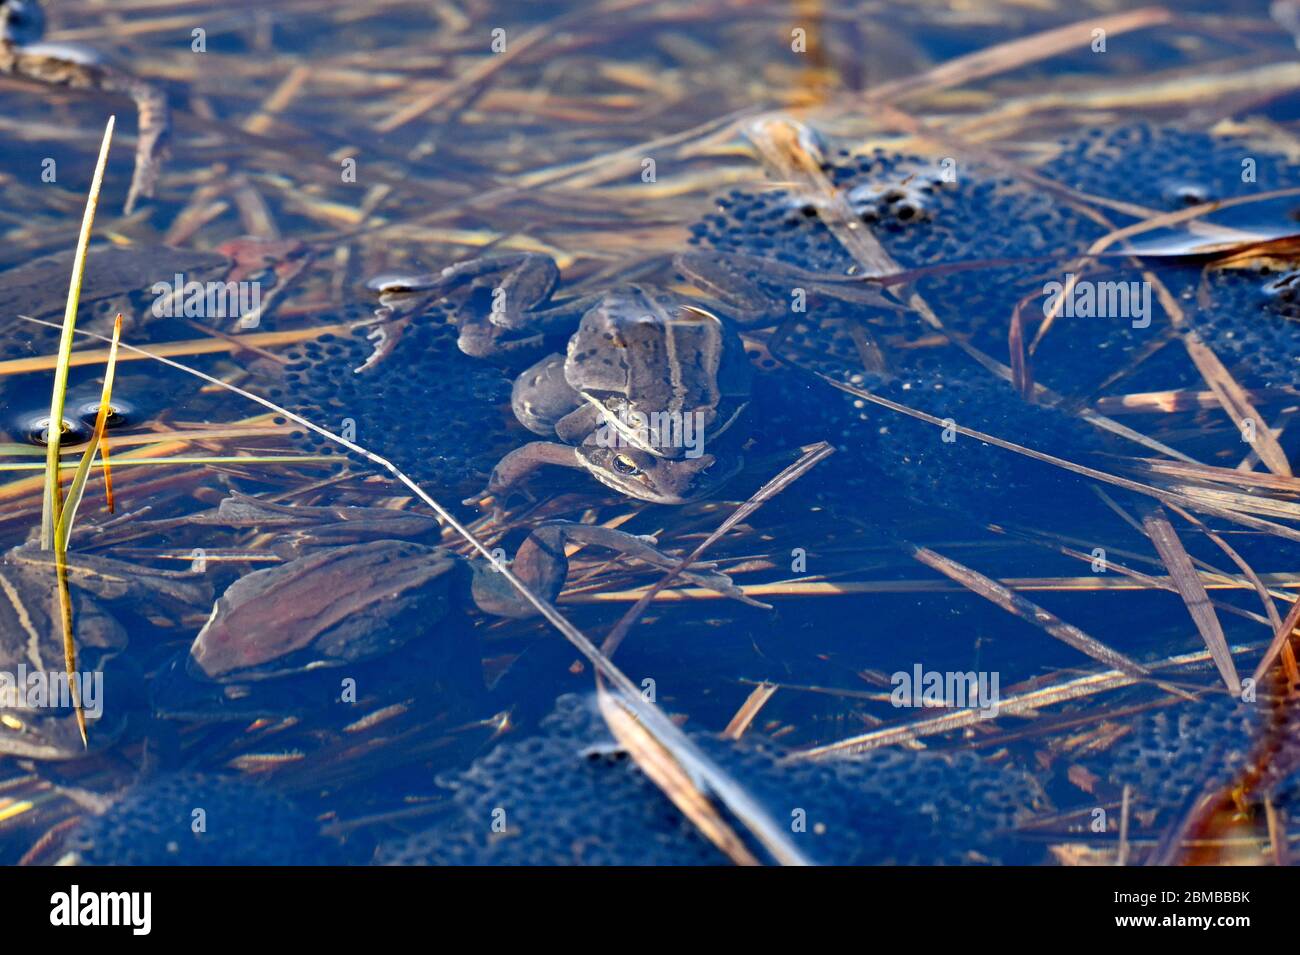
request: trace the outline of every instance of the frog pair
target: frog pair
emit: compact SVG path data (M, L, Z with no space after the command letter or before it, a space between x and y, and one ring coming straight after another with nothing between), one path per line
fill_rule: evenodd
M551 258L533 253L491 256L460 263L433 275L379 277L369 284L380 295L381 315L412 314L433 298L465 290L490 293L458 311L458 344L463 352L477 357L509 359L541 350L548 336L569 334L566 353L546 355L517 375L512 392L512 408L521 425L549 440L531 442L507 454L493 470L486 492L500 500L544 464L584 469L601 483L635 500L674 505L711 493L740 470L745 428L737 426L750 400L754 372L735 328L769 327L789 315L791 292L822 294L874 307L897 308L878 288L860 277L816 274L783 263L747 256L697 252L677 256L673 263L681 274L708 295L710 308L666 290L628 285L552 303L560 272Z

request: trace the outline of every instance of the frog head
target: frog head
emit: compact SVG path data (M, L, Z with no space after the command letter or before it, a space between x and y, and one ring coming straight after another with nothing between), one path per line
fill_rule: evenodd
M666 458L634 447L605 447L598 444L585 444L575 449L579 462L601 483L629 497L653 503L678 504L709 495L738 472L742 462L738 455L703 454L697 457Z

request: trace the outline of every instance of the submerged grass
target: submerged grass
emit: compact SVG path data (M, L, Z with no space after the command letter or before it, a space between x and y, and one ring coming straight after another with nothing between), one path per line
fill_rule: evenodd
M66 502L62 499L60 453L69 365L89 241L98 204L116 117L110 116L106 126L80 229L61 333L58 361L55 370L47 432L47 450L40 536L41 548L54 551L60 616L62 626L66 674L82 743L88 747L87 727L76 675L76 650L74 624L66 564L67 542L88 474L107 421L115 358L121 330L121 313L116 319L95 430L78 466Z
M47 441L47 475L42 512L40 541L43 549L50 549L54 546L55 530L60 518L59 462L63 416L67 388L69 365L89 241L97 209L114 127L114 117L109 117L83 215L66 305L52 390Z

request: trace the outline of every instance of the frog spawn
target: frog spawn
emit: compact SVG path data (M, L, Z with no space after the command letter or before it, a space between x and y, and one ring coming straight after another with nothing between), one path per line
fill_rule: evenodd
M66 862L87 865L301 865L343 862L339 846L321 835L316 822L274 791L235 778L191 773L171 773L141 783L126 792L101 815L89 816L65 840Z
M501 408L509 401L510 383L494 366L465 356L456 348L456 333L444 310L437 308L411 318L388 356L359 372L376 351L368 329L360 326L347 336L327 335L289 350L282 382L268 390L268 397L322 427L352 435L359 444L387 458L437 496L444 489L457 495L481 488L496 461L514 444L503 432ZM339 454L339 446L313 433L301 433L298 437L313 453Z
M454 811L436 827L381 844L375 861L393 865L469 864L722 865L726 859L704 840L631 761L614 750L608 732L586 698L570 695L559 698L554 713L544 721L542 736L503 743L465 771L438 780L447 791ZM955 864L994 861L995 850L1010 853L1000 861L1024 861L1032 851L1007 838L1007 831L1029 812L1041 795L1027 773L992 765L969 753L874 751L859 757L814 763L779 764L782 749L754 736L735 744L698 733L694 740L735 775L779 819L805 818L806 830L792 837L816 861L835 864ZM492 831L494 818L504 823L504 831Z
M1107 128L1096 128L1062 143L1057 157L1046 164L1040 171L1068 187L1093 195L1140 205L1156 211L1172 211L1201 202L1252 195L1294 185L1294 170L1285 158L1258 147L1243 138L1143 123L1130 123ZM1252 160L1253 181L1243 176L1243 160Z
M1188 205L1253 196L1296 185L1296 168L1283 156L1275 155L1243 138L1132 123L1107 130L1095 130L1063 145L1060 155L1042 171L1080 191L1140 205L1158 212L1175 211ZM1195 330L1246 386L1300 386L1300 336L1296 335L1295 273L1260 270L1226 270L1168 269L1160 274L1178 295ZM1251 176L1243 174L1248 161Z
M1042 318L1048 282L1064 282L1066 264L1107 231L1048 190L989 167L963 161L953 166L879 151L861 157L840 153L825 168L826 175L850 197L861 197L857 207L864 222L903 270L918 270L910 286L932 306L945 327L1005 364L1010 364L1009 331L1012 314L1021 311L1030 338ZM860 269L823 222L816 206L781 190L752 194L735 191L719 201L718 211L693 227L692 244L794 262L834 274L850 274ZM1096 386L1104 375L1139 356L1168 325L1159 314L1150 328L1133 328L1130 317L1059 319L1035 357L1034 378L1065 393L1084 393ZM1128 282L1141 278L1136 271L1108 269L1099 279ZM833 305L808 316L820 323L845 317ZM935 333L912 315L911 338ZM904 369L921 352L905 351L893 357ZM890 212L896 205L909 212L901 216ZM971 375L969 363L957 373Z
M937 376L912 376L881 381L861 376L860 386L880 396L940 419L943 427L871 405L860 446L876 461L887 462L886 470L896 489L912 501L959 513L976 521L1041 518L1068 508L1076 515L1091 503L1086 484L1055 467L956 432L957 424L1039 451L1082 462L1103 445L1096 430L1061 411L1022 403L1006 383L989 379L963 380ZM860 398L856 403L866 412L868 405Z
M1156 810L1155 825L1169 824L1188 810L1190 800L1211 789L1223 790L1237 782L1263 751L1269 760L1261 778L1246 798L1247 808L1261 815L1266 796L1279 808L1293 810L1300 793L1300 719L1293 706L1278 706L1263 696L1253 704L1221 696L1149 711L1135 720L1129 733L1103 752L1080 761L1083 766L1117 790L1130 785L1136 812Z
M84 443L91 438L101 405L101 398L80 399L74 394L70 394L67 402L60 441L62 446L69 447ZM42 446L48 444L50 416L47 409L19 415L16 421L14 430L32 444ZM105 420L105 429L112 430L129 426L137 420L138 414L135 405L128 400L116 397L109 402L109 410Z
M1300 302L1296 287L1300 272L1290 271L1281 274L1266 270L1211 270L1206 273L1196 298L1189 300L1198 332L1241 382L1248 387L1300 387Z
M824 171L853 198L878 239L902 268L922 270L911 284L934 309L947 329L1009 365L1008 320L1018 307L1026 318L1025 341L1032 339L1045 302L1045 282L1064 280L1065 265L1105 231L1046 189L973 164L958 165L956 183L942 181L938 164L879 152L863 156L837 155ZM829 301L788 324L793 331L773 351L780 358L870 387L907 406L930 394L929 411L1017 443L1075 460L1100 448L1095 432L1062 413L1030 407L956 349L908 345L935 333L916 316L892 317ZM1228 196L1284 184L1290 167L1280 158L1258 155L1259 186L1241 184L1241 144L1202 135L1140 125L1069 142L1040 173L1100 194L1176 208L1199 195ZM1030 466L992 448L986 461L940 452L935 429L842 395L838 420L815 395L806 393L798 413L819 417L843 450L867 459L849 472L863 472L878 462L911 499L957 503L962 510L993 514L1001 503L1033 501L1013 489L1029 486L1013 474ZM1126 390L1157 390L1195 385L1201 380L1176 342L1167 318L1156 304L1145 329L1132 316L1058 318L1031 358L1034 379L1068 396L1086 396L1110 375L1124 370ZM747 193L737 190L718 201L718 211L694 226L692 242L699 246L790 261L839 275L857 268L823 222L816 206L782 190ZM1239 371L1257 371L1247 382L1296 383L1300 339L1285 312L1289 283L1279 284L1272 316L1257 303L1239 309L1215 291L1213 307L1197 308L1189 291L1183 302L1193 326ZM886 381L843 331L859 320L884 348ZM1138 270L1108 266L1089 275L1099 281L1141 282ZM1164 167L1187 188L1161 194L1154 172ZM1220 286L1257 287L1259 278L1210 276ZM922 214L890 215L890 207L901 202L924 205ZM950 263L975 263L976 269L946 272L925 267ZM1186 270L1169 269L1176 294L1185 288Z
M1047 281L1063 281L1065 265L1107 230L1043 187L974 163L957 163L954 182L944 180L940 163L878 151L864 156L837 154L824 170L836 186L859 198L858 210L890 254L905 270L929 269L913 286L934 307L944 324L988 353L1006 362L1009 318L1018 306L1033 320L1040 319ZM1254 194L1294 183L1294 173L1287 161L1230 138L1137 123L1063 142L1057 157L1037 171L1071 188L1160 210L1174 210L1200 198L1220 199ZM766 257L836 274L848 274L857 266L823 223L815 204L781 189L754 193L737 190L718 200L717 211L692 227L693 245ZM1112 372L1142 352L1168 325L1159 313L1149 329L1134 328L1126 316L1113 322L1096 318L1061 321L1044 340L1036 358L1036 378L1061 391L1081 394L1097 383L1097 369ZM1228 304L1213 311L1192 309L1191 319L1213 343L1222 325L1251 342L1250 324ZM1150 387L1176 387L1191 380L1185 366L1162 361L1152 373L1165 379ZM1099 281L1140 282L1140 272L1108 263L1090 274ZM1255 162L1255 182L1242 182L1242 159ZM977 269L946 272L932 267L977 263Z

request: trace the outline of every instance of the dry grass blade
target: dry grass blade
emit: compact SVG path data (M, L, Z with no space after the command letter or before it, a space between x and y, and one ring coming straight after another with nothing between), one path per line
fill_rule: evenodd
M1251 487L1269 490L1300 494L1300 481L1292 476L1258 472L1248 472L1235 469L1183 462L1144 458L1124 459L1120 466L1135 473L1159 475L1209 484L1228 484L1239 487Z
M113 132L115 119L111 115L107 123L85 208L78 241L61 334L50 408L47 444L47 475L43 502L40 541L42 549L52 549L60 511L59 458L68 371L87 250L97 208Z
M1275 631L1280 627L1282 622L1272 597L1262 579L1250 564L1226 540L1193 514L1174 505L1168 505L1172 510L1189 523L1197 527L1205 537L1218 546L1241 571L1254 588L1260 599L1265 612ZM1300 683L1300 673L1296 673L1293 658L1291 664L1291 671L1296 680Z
M618 691L621 704L633 712L643 727L688 771L706 783L710 791L744 824L780 864L805 865L809 862L784 829L754 797L703 752L656 706L643 699L638 688L605 654L552 605L531 590L506 566L498 566L498 572L593 665L593 669ZM255 403L315 433L380 467L412 492L488 562L500 565L486 545L419 485L387 459L267 399L191 367L125 343L121 348L147 357ZM81 330L76 333L103 341L104 336ZM52 325L35 319L27 319L38 324Z
M719 814L707 794L651 733L647 732L640 720L598 682L597 697L601 714L617 742L626 750L642 771L692 823L704 836L737 865L758 866L759 862L727 822Z
M334 455L177 455L165 457L134 457L118 460L114 467L161 467L194 465L203 466L257 464L277 464L294 465L310 463L329 464L339 464L339 457ZM39 470L44 471L44 465L32 463L0 463L0 472ZM61 470L75 469L76 465L62 463ZM101 456L106 456L106 447L102 445L97 449Z
M744 585L739 588L747 597L824 597L857 594L895 594L952 593L967 589L958 583L944 580L892 579L884 580L789 581ZM1043 577L1004 577L1000 582L1015 592L1065 592L1078 593L1111 591L1176 590L1167 576L1152 576L1125 569L1113 562L1109 564L1121 574L1111 579L1098 575ZM626 603L641 599L649 588L633 588L625 590L596 590L565 593L564 604ZM670 602L688 600L719 600L732 596L707 588L682 588L657 593L656 602ZM1216 575L1204 582L1208 590L1255 590L1251 579ZM1265 585L1291 587L1300 585L1295 574L1265 574L1258 577ZM1267 618L1238 608L1237 612L1259 622L1267 622ZM1091 555L1082 555L1090 562L1094 559Z
M1242 687L1221 626L1201 579L1190 558L1164 512L1157 506L1146 507L1142 516L1143 527L1153 543L1196 625L1229 692L1234 696L1240 696Z
M1276 475L1291 476L1292 472L1287 456L1266 421L1253 405L1246 391L1232 376L1219 358L1194 332L1188 331L1183 337L1183 342L1189 356L1217 398L1225 411L1241 431L1262 462Z
M1274 638L1268 647L1252 675L1255 684L1259 685L1280 653L1289 648L1289 642L1297 627L1300 623L1300 597L1296 598L1285 618L1275 632Z
M725 727L722 734L725 739L738 740L744 734L758 714L775 693L779 687L775 684L764 682L754 688L740 708Z
M755 122L745 131L766 164L780 180L798 182L819 204L819 218L840 244L862 268L864 277L888 275L900 271L898 265L855 212L843 191L835 187L823 169L822 158L809 130L802 125L782 117L766 117Z
M919 562L960 583L968 589L1022 620L1043 630L1053 637L1106 665L1136 678L1147 678L1151 674L1147 668L1105 645L1073 625L1064 621L1000 583L928 548L904 542L903 546Z
M355 323L335 323L294 330L241 334L235 342L212 337L157 343L152 350L152 354L168 357L179 357L234 352L244 349L268 348L318 338L325 335L347 335L355 328ZM50 369L57 365L57 356L38 356L0 361L0 376L23 374ZM72 354L68 367L74 367L103 363L107 358L107 349L84 349ZM147 360L147 356L128 352L118 357L120 361Z
M893 102L909 96L947 89L1058 55L1075 51L1087 45L1094 29L1103 29L1108 36L1168 23L1174 15L1164 7L1152 6L1101 18L1094 17L1018 39L998 44L945 62L918 75L879 85L869 92L871 102Z

